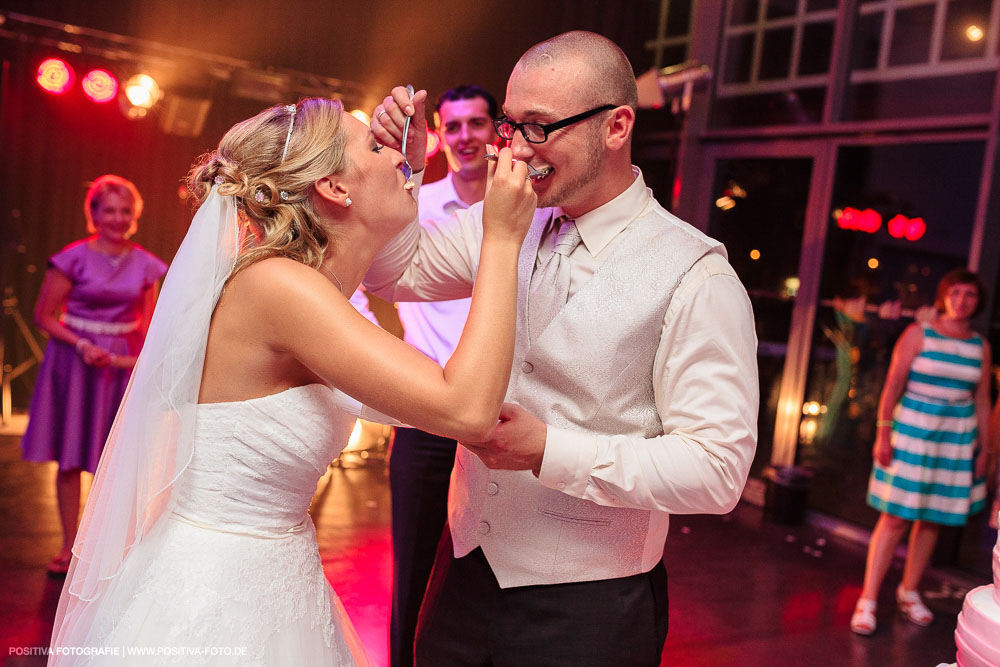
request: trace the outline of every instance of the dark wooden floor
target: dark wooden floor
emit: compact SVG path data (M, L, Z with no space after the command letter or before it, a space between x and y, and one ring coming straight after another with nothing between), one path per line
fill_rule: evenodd
M791 528L770 522L753 506L742 506L729 516L674 517L665 555L670 579L670 631L662 664L707 666L814 665L932 666L954 660L953 629L965 590L954 582L931 573L925 582L925 597L938 618L930 628L919 628L894 615L891 596L900 574L897 566L890 574L883 596L879 632L872 638L859 638L848 631L848 620L859 590L865 553L858 546L811 527ZM17 437L0 437L0 657L10 665L41 665L44 659L12 656L12 649L46 644L62 581L46 576L45 565L60 545L53 486L54 465L21 462ZM326 573L350 614L376 665L385 665L390 572L389 501L384 465L376 460L363 467L331 470L320 484L313 511Z

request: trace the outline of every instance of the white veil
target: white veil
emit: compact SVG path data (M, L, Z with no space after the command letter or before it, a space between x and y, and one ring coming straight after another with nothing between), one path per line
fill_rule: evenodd
M214 185L206 201L199 208L166 276L142 350L106 444L81 521L69 571L55 617L51 647L88 646L96 639L89 634L103 594L112 586L128 554L144 538L159 517L170 510L172 486L191 461L196 411L211 317L224 284L231 273L239 250L239 230L235 198L219 194Z

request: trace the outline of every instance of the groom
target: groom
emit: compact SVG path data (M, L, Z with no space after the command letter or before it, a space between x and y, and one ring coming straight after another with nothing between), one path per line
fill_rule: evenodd
M508 398L491 441L459 447L449 501L449 525L443 536L419 621L415 653L418 665L658 665L667 631L667 590L662 555L671 513L728 513L739 499L755 451L758 390L753 319L747 294L727 262L724 247L660 208L630 159L637 100L634 74L624 54L612 41L593 33L571 31L534 46L521 57L510 76L498 134L510 141L515 157L544 172L533 183L540 205L521 251L518 302L518 336ZM392 300L457 298L469 295L477 267L483 206L476 205L433 233L412 224L383 251L365 280L370 289ZM423 164L423 109L398 88L375 111L372 129L379 141L398 146L405 106L413 110L416 133L407 153L410 164Z

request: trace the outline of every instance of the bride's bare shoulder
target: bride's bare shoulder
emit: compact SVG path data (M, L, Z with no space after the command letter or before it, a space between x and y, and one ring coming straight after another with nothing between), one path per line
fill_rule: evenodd
M282 257L270 257L255 262L249 266L241 270L238 275L253 276L266 280L285 275L295 275L299 276L310 274L320 275L316 270L290 258Z
M220 300L219 306L230 305L242 311L244 316L251 317L260 312L283 312L290 308L309 307L318 297L323 301L332 300L338 291L317 270L287 258L275 257L258 261L238 272L227 285Z
M289 291L310 290L329 285L327 280L316 270L292 259L281 257L270 257L256 262L242 270L231 280L232 285L238 289L251 291L262 294L266 294L278 291L285 293Z

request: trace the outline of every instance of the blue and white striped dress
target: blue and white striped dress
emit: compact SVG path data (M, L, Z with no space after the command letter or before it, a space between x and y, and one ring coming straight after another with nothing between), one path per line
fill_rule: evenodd
M875 463L870 480L867 501L875 509L909 520L924 520L947 525L964 525L967 515L980 511L985 505L985 484L983 479L973 479L978 429L975 401L975 392L982 375L983 338L975 333L968 339L947 337L924 324L922 349L911 366L904 394L895 411L892 435L893 459L887 468Z

